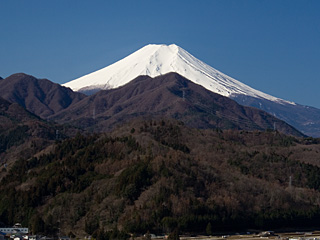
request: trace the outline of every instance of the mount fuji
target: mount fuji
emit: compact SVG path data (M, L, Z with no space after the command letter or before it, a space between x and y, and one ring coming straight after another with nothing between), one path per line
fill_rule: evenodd
M265 111L287 122L308 136L320 137L320 110L315 108L301 105L279 98L270 95L254 89L233 78L232 78L217 70L198 59L193 56L185 50L175 44L167 45L163 45L150 44L140 49L119 61L104 68L66 83L62 85L71 88L72 90L88 94L92 94L100 90L113 89L125 85L134 79L139 76L146 75L152 78L172 72L174 72L207 89L208 90L230 98L243 105L256 107Z
M64 84L65 87L70 87L72 90L86 93L93 92L103 89L112 89L126 84L138 76L145 75L152 77L152 78L172 72L177 73L195 83L202 86L211 91L224 96L230 97L236 95L245 95L253 97L265 99L281 103L285 103L294 104L294 103L277 98L254 89L230 77L215 69L196 58L180 47L174 44L168 45L162 45L150 44L133 53L125 58L109 66Z

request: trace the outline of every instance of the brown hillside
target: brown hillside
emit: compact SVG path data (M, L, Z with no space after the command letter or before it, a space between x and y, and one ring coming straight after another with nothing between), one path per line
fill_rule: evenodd
M17 103L12 103L0 97L0 163L1 169L6 164L8 169L17 160L21 158L28 158L53 143L57 138L61 139L74 134L74 128L67 128L46 122L41 119L37 116L29 112ZM0 174L0 178L7 173L3 171Z
M86 98L55 115L52 119L60 123L71 123L81 127L92 129L96 131L109 130L115 125L128 121L136 117L168 117L183 121L189 126L200 128L241 129L246 130L260 130L273 129L275 125L277 130L291 135L302 136L302 134L284 122L264 112L254 108L241 106L234 101L220 95L213 93L175 73L171 73L154 78L146 76L141 76L122 87L115 89L105 91L101 91L92 96Z
M84 94L73 92L71 89L63 87L46 79L38 79L32 76L25 74L21 73L17 73L10 76L0 81L0 96L5 99L11 102L18 103L29 111L41 117L42 118L46 118L68 107L73 103L77 102L86 97Z

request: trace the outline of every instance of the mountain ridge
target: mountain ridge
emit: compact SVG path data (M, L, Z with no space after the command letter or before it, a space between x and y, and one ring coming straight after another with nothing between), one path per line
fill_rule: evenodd
M46 79L38 79L30 75L22 73L16 73L0 81L0 96L7 100L11 102L15 102L26 108L26 109L42 118L46 118L51 115L66 108L71 104L75 102L79 101L85 97L85 95L81 93L74 92L70 89L61 86L60 84L54 83Z
M282 121L277 119L263 111L254 108L241 106L231 99L212 92L176 73L169 73L153 78L146 76L140 76L121 87L108 90L103 90L93 95L88 97L68 108L53 116L52 119L58 122L63 123L69 122L75 124L79 127L102 129L106 130L115 124L119 124L135 117L142 116L152 116L156 118L168 117L183 121L189 126L197 128L219 128L226 129L228 128L250 130L260 130L273 129L275 121L277 124L277 129L286 133L300 136L304 136L293 128Z
M18 73L10 76L0 82L0 95L8 100L19 104L31 112L47 120L51 119L64 124L74 124L78 127L99 131L111 130L116 125L137 117L160 118L172 118L179 119L196 128L220 128L225 129L230 128L251 130L255 129L262 130L274 128L274 122L278 122L277 129L286 133L298 136L304 136L295 130L287 126L283 130L280 126L286 126L262 112L257 115L258 111L248 108L241 109L234 101L212 92L176 73L170 73L157 77L158 82L147 76L141 76L121 87L99 92L92 96L88 96L74 92L70 89L51 82L45 79L39 79L23 73ZM225 111L228 106L234 108L235 112ZM193 86L188 89L188 85Z

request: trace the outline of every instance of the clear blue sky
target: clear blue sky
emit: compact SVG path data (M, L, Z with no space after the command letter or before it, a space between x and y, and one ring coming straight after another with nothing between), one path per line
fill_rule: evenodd
M0 76L4 78L14 73L23 72L39 78L45 78L58 83L64 83L109 65L150 43L177 44L204 62L232 77L254 88L275 96L302 104L320 108L320 0L175 0L144 0L111 1L99 0L0 0Z

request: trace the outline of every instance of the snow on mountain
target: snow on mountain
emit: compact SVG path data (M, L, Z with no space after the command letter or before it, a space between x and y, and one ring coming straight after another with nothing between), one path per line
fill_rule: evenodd
M107 89L116 88L125 84L137 77L141 75L147 75L151 77L155 77L161 75L171 72L175 72L213 92L229 97L239 95L243 95L270 100L274 102L283 103L295 104L295 103L283 100L254 89L244 84L237 80L230 77L215 69L196 58L180 47L174 44L169 45L160 45L150 44L140 49L121 60L109 66L64 84L64 86L69 87L75 91L87 91L101 89Z

